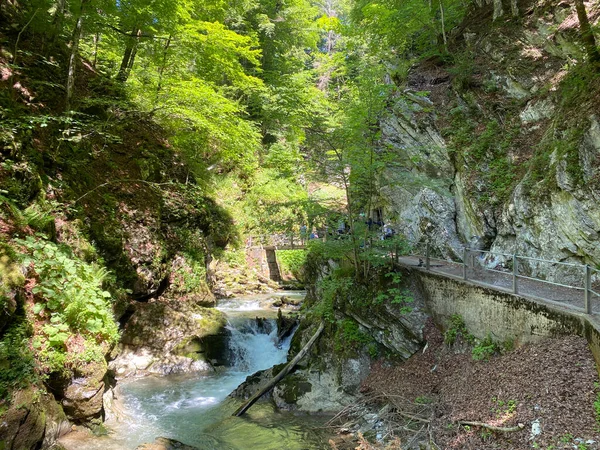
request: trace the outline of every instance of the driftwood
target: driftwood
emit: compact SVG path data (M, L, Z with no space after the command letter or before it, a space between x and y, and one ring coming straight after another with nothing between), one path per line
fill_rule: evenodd
M486 423L481 422L459 421L458 423L461 425L465 425L481 427L492 431L505 433L512 432L520 431L524 428L524 424L521 423L516 426L512 427L501 427L490 425Z
M289 373L306 354L310 349L324 329L324 322L321 322L320 326L312 337L302 349L274 378L242 405L233 413L233 416L241 416L261 397L270 390Z

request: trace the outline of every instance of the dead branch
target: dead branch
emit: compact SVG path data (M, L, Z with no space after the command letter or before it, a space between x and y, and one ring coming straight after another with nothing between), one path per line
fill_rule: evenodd
M238 417L242 415L263 395L270 390L293 369L302 358L306 355L318 338L324 329L326 323L321 322L319 327L315 333L295 357L266 385L255 394L245 403L236 410L232 415Z
M487 429L492 431L506 433L519 431L524 428L524 424L520 423L516 426L512 427L500 427L481 422L465 421L459 421L458 423L461 425L475 426Z

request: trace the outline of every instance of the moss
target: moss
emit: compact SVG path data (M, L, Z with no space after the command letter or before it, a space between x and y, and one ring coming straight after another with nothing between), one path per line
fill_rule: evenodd
M210 308L198 308L198 312L201 317L196 320L202 330L199 337L217 334L226 326L227 322L227 318L224 313L218 310Z
M287 404L296 404L299 398L305 394L312 391L312 385L304 379L301 375L295 374L291 374L284 378L279 384L280 395Z

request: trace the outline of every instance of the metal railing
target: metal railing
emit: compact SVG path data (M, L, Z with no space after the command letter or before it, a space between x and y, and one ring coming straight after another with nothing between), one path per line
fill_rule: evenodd
M419 258L419 265L424 267L428 271L432 270L432 262L441 262L444 269L438 271L461 277L465 280L475 281L496 288L501 288L518 295L521 287L529 291L540 290L539 286L554 286L562 289L561 293L542 288L542 295L532 295L556 303L556 297L564 296L567 289L582 292L583 307L572 305L567 303L566 306L574 306L588 314L593 314L592 304L594 299L600 297L600 269L587 265L570 263L507 253L470 249L463 246L462 261L455 261L432 257L429 243L426 243L425 255L411 254L410 256ZM536 267L537 276L531 273L525 274L525 268L528 263L536 263L547 264L553 267L556 273L561 268L566 268L569 272L569 278L573 279L577 273L580 278L580 283L558 282L546 279L550 271L543 273ZM492 273L495 278L489 279L486 273ZM526 285L527 282L541 284L536 286L532 284ZM480 261L478 265L475 261L476 258ZM531 295L528 291L524 295Z

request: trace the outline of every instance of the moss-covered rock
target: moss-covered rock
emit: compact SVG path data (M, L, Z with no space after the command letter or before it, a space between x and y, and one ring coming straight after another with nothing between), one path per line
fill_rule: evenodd
M63 393L62 403L65 412L71 420L78 422L87 422L93 419L101 417L103 408L103 397L105 390L105 384L104 380L107 372L107 362L103 360L101 361L95 361L85 365L78 373L79 377L73 378Z
M57 438L66 432L69 427L66 417L60 406L56 403L53 397L37 387L33 387L16 392L13 396L11 407L0 416L0 448L8 450L31 450L40 448L42 444L50 446L55 442Z

